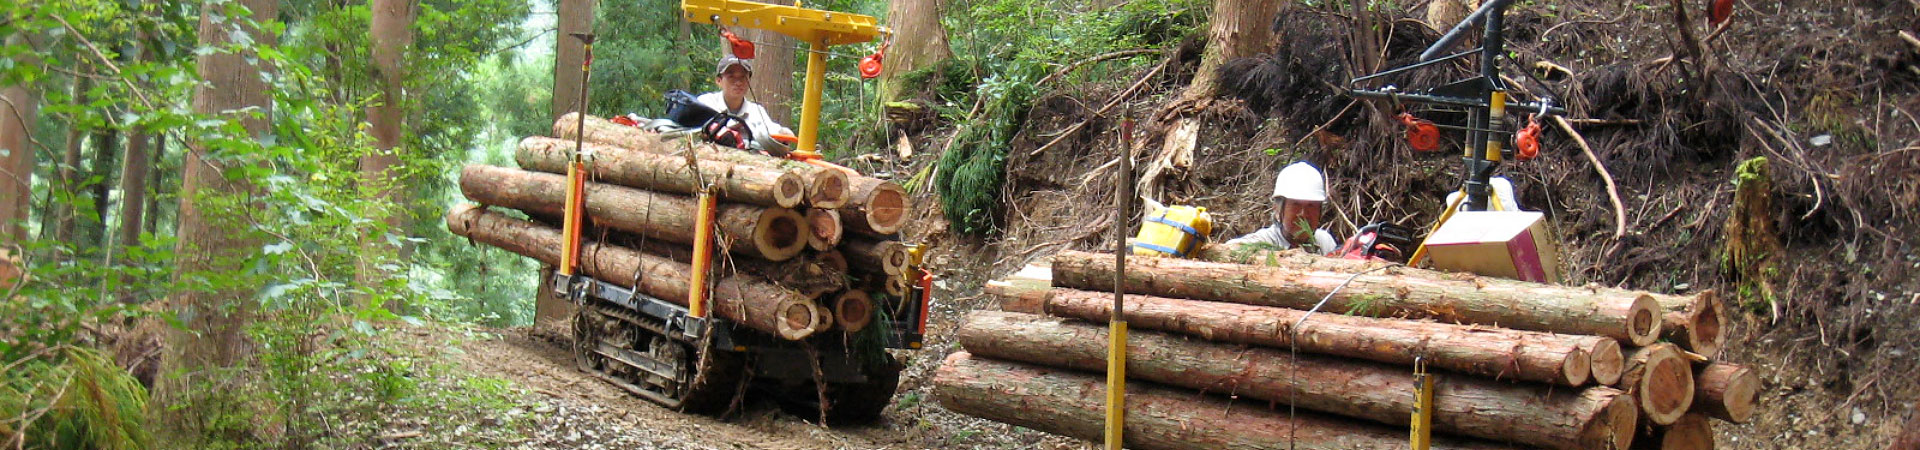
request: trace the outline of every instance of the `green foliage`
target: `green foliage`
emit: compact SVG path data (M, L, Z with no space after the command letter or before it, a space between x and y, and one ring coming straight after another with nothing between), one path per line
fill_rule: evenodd
M147 392L139 383L114 364L111 358L96 351L80 347L62 346L39 351L18 359L10 358L3 363L7 370L0 377L0 418L0 435L7 446L23 445L32 448L148 448L154 443L145 427Z

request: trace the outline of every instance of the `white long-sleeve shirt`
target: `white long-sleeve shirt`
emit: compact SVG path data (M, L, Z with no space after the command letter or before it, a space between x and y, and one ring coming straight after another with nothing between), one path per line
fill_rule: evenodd
M792 130L773 121L763 106L749 100L743 100L741 108L737 110L732 110L727 107L723 92L716 91L700 95L695 99L700 103L715 110L742 118L750 131L757 147L760 141L769 139L773 135L777 134L786 135L794 135Z
M1279 224L1274 224L1239 237L1229 240L1225 244L1236 245L1250 243L1263 243L1271 245L1283 250L1293 248L1293 244L1286 239L1284 232ZM1329 231L1325 229L1316 229L1313 235L1313 246L1318 248L1311 249L1309 253L1326 254L1335 251L1339 245Z

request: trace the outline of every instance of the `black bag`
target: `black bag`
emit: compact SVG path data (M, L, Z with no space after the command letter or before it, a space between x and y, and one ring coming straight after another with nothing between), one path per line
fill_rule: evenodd
M672 90L665 94L667 109L665 117L682 127L689 128L700 128L720 113L699 103L693 95L683 90Z

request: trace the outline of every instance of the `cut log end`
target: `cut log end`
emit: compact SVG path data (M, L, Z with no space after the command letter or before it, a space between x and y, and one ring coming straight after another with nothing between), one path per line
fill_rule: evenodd
M859 290L849 290L837 296L833 302L833 313L842 329L848 332L856 332L862 330L871 323L873 312L873 303L870 297L866 292Z
M1564 378L1561 383L1568 386L1580 386L1586 384L1592 373L1591 366L1592 356L1582 349L1575 348L1567 353L1562 363L1560 372Z
M800 176L790 173L782 173L775 178L772 193L778 206L785 208L799 207L806 198L806 182Z
M1715 291L1708 291L1697 295L1691 316L1687 325L1686 347L1690 350L1709 358L1716 358L1722 349L1729 330L1723 323L1723 309Z
M772 261L785 261L796 256L807 247L810 234L808 222L800 214L790 209L778 208L767 208L761 215L754 231L753 242L763 258Z
M911 257L910 253L905 245L892 245L882 259L882 268L884 273L895 275L901 274L909 264Z
M1630 306L1628 327L1626 339L1635 346L1644 346L1654 343L1660 335L1662 323L1661 305L1652 296L1643 294L1636 297Z
M1592 378L1596 383L1604 385L1612 385L1619 382L1624 370L1625 362L1622 350L1617 340L1604 337L1595 337L1592 343L1583 347L1590 355L1590 365Z
M816 253L813 260L822 267L837 273L846 273L849 269L849 265L845 256L839 250L829 250Z
M825 251L831 249L840 244L844 232L840 220L840 215L836 210L814 208L806 211L805 219L809 226L808 248L818 251Z
M1588 430L1583 433L1583 442L1591 444L1589 448L1629 449L1637 431L1639 412L1637 403L1633 396L1621 392L1614 395L1601 412L1602 420L1590 421Z
M1756 373L1747 367L1730 364L1716 363L1700 369L1696 381L1696 392L1699 397L1696 401L1702 402L1703 410L1713 417L1736 423L1746 423L1751 417L1761 389L1759 378Z
M891 297L896 298L905 298L910 292L910 283L906 278L897 276L888 276L883 284L884 292Z
M820 169L812 172L808 185L808 203L815 208L833 209L845 206L850 198L850 183L845 173L831 169Z
M817 304L805 301L789 301L778 308L780 320L778 333L785 339L794 340L803 339L815 333L822 324L830 324L821 320Z
M904 226L909 209L909 201L906 191L895 183L885 182L876 187L866 199L863 207L865 226L874 233L883 235L896 233Z
M1691 413L1684 416L1673 424L1662 428L1657 428L1652 435L1643 437L1653 440L1637 448L1653 448L1663 450L1711 450L1715 448L1711 425L1706 416L1695 413Z
M1662 343L1633 350L1627 358L1627 372L1622 381L1625 389L1637 396L1642 410L1649 422L1659 425L1670 425L1679 419L1691 406L1695 392L1694 379L1691 364L1675 345Z

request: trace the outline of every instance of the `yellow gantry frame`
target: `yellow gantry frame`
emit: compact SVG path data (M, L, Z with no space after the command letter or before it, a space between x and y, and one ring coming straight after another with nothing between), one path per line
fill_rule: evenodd
M871 16L805 8L798 5L789 6L733 0L682 0L681 7L689 22L775 31L809 44L799 137L794 159L818 159L817 144L825 69L827 47L871 41L887 31Z

